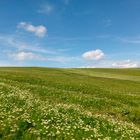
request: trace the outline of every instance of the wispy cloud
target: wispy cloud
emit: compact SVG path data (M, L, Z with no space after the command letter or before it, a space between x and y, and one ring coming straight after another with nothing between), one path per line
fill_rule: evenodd
M114 67L121 68L132 68L139 67L139 66L138 62L135 62L128 59L129 60L126 60L115 62L111 65Z
M78 11L74 11L72 14L75 16L84 16L93 15L94 14L93 10L89 10L85 9L83 11L79 11L78 13Z
M93 63L81 66L81 68L135 68L140 67L140 62L136 61L128 60L122 60L118 61L114 60L104 60L100 61L96 62L96 61Z
M81 41L92 40L96 37L88 36L90 37L86 36L79 36L75 37L49 37L48 40L61 41Z
M51 61L63 63L70 63L71 62L82 61L82 59L81 58L77 56L78 57L66 56L58 56L54 57L50 57L49 56L48 61Z
M57 50L55 50L45 49L43 46L43 48L38 45L39 44L34 44L26 42L27 41L22 41L11 35L3 36L5 35L0 35L0 44L4 44L3 45L9 48L6 49L10 48L14 48L18 50L19 51L23 51L23 50L35 52L39 53L50 54L56 54L60 51Z
M47 31L46 27L42 25L36 26L33 25L29 23L25 22L20 22L17 27L18 28L23 29L28 32L34 33L34 35L36 35L38 37L44 37L45 36Z
M46 3L41 5L39 11L38 9L38 13L41 13L49 15L54 11L54 6L53 5L49 3Z
M34 53L32 52L23 51L19 52L10 52L9 51L8 56L16 61L35 61L48 62L52 62L63 63L67 63L77 61L81 60L80 59L79 57L75 57L63 56L59 56L49 57L43 56L39 54Z
M105 34L100 34L102 35L97 35L96 38L102 39L106 39L111 37L111 35Z
M9 55L9 57L13 58L15 60L21 61L30 60L34 60L39 59L38 55L35 54L31 52L27 52L21 51L23 52L11 53L7 54Z
M62 0L65 5L69 5L71 0Z
M140 37L135 37L133 38L120 38L121 41L125 43L136 44L140 44Z
M112 24L112 20L109 18L105 19L104 18L103 23L105 27L110 27Z
M18 40L18 39L13 36L8 36L0 35L0 44L4 45L5 47L4 51L3 49L4 54L10 58L12 62L12 60L19 62L29 61L33 61L50 62L66 63L65 64L72 62L79 61L80 57L64 56L67 55L62 53L68 50L64 49L58 49L54 50L44 49L44 45L43 47L39 47L38 45L34 44L30 44L26 42Z

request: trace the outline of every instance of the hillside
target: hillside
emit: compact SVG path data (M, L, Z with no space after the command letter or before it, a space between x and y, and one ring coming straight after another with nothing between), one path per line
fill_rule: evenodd
M0 68L0 139L5 140L41 140L43 139L60 140L64 139L69 140L90 140L94 139L107 140L129 140L140 139L140 69L69 69L47 68L13 68L8 68Z

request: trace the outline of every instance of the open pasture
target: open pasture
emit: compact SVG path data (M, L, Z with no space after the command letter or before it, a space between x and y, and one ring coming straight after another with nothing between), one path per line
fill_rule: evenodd
M45 139L54 140L101 140L140 140L140 69L68 69L46 68L37 68L33 67L27 68L10 68L0 68L0 140L47 140Z

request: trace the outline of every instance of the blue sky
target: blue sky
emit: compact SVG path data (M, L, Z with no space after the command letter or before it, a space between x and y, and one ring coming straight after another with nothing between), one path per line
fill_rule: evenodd
M117 1L109 0L21 0L1 0L0 5L0 66L35 66L58 67L119 67L123 68L130 67L140 67L140 15L139 17L140 9L140 0L115 0Z

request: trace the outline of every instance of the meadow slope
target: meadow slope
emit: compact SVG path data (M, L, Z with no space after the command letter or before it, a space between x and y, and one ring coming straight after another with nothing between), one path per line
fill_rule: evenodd
M56 140L103 140L140 140L140 69L68 69L45 68L0 68L0 140Z

